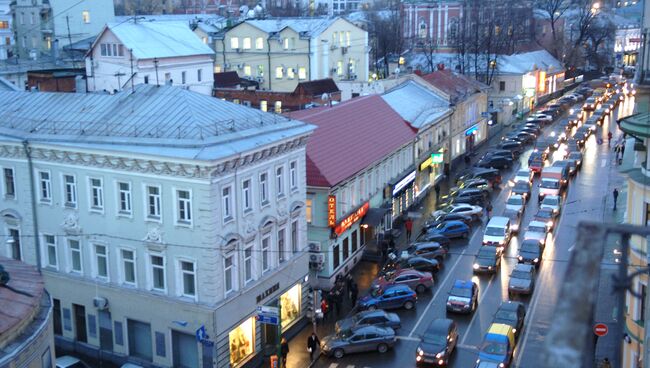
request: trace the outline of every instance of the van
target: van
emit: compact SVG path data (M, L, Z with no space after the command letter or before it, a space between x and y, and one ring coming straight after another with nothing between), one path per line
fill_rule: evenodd
M498 364L499 367L506 367L510 366L512 359L515 346L515 339L512 326L500 323L493 323L488 330L484 338L480 348L477 363L477 367L480 362L492 362Z
M507 246L510 240L511 236L511 226L509 217L499 216L495 216L490 219L485 229L483 237L483 245L496 246L503 249Z

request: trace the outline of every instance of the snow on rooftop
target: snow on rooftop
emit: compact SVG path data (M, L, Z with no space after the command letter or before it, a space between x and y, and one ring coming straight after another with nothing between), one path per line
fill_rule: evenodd
M338 17L330 18L320 17L322 18L282 18L272 19L250 20L246 20L245 23L249 24L267 33L276 33L288 27L298 33L306 33L311 36L315 36L321 33L337 20L341 18Z
M440 96L413 81L407 81L384 94L382 97L403 119L407 121L414 127L419 129L425 125L434 121L450 111L448 102Z

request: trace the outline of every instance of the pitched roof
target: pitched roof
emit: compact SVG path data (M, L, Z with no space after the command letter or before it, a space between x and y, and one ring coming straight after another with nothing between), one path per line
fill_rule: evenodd
M509 55L500 55L497 59L497 74L524 74L539 69L548 72L554 73L563 71L564 68L560 61L556 59L546 50L538 50L534 51L526 52Z
M214 83L215 87L220 88L232 87L242 83L236 71L225 71L227 72L214 73Z
M334 93L340 91L338 87L334 81L330 77L325 79L317 80L301 82L296 86L294 93L302 89L306 95L313 96L319 96L325 93Z
M471 95L480 91L488 88L488 86L471 78L461 74L455 73L447 69L442 70L438 70L421 77L435 87L441 90L449 95L453 103L466 98Z
M324 31L337 20L342 18L338 17L329 18L325 17L317 17L303 18L298 17L294 18L283 18L271 19L247 20L244 22L253 26L267 33L276 33L288 27L298 33L304 33L311 37L317 36Z
M9 274L10 278L8 285L16 289L32 295L30 296L19 294L7 288L0 287L0 309L3 315L0 319L0 336L6 333L9 337L14 333L19 333L20 329L29 323L35 316L35 310L40 309L41 298L45 290L43 280L35 267L19 261L3 257L0 257L0 263Z
M332 187L352 176L392 153L415 138L415 131L377 94L353 99L334 106L293 112L288 114L293 118L316 125L316 129L307 142L307 185L319 187Z
M1 77L0 78L0 91L20 91L20 88L15 85L6 79Z
M152 21L135 23L130 21L119 23L109 23L102 32L98 38L99 41L107 28L121 41L126 49L131 49L135 57L139 59L146 59L187 56L204 55L213 55L214 51L208 46L203 43L195 33L193 33L186 22L167 21L161 22L156 22ZM95 47L98 41L92 46Z
M414 127L419 129L430 123L434 123L438 119L450 111L449 104L445 99L424 87L413 81L408 81L397 86L381 96L403 119L407 121Z
M137 86L134 93L128 90L112 95L33 92L0 92L0 136L57 144L94 149L107 149L134 153L202 160L211 160L223 158L280 140L309 133L314 127L282 116L264 112L173 86L159 86L143 84Z

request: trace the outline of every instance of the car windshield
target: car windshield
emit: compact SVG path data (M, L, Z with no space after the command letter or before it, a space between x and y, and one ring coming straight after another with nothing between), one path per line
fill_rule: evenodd
M445 228L446 228L446 223L442 222L444 223L441 223L435 226L435 229L441 230Z
M534 244L522 244L521 249L520 249L522 253L537 253L539 250L539 246L538 246Z
M516 271L516 270L512 272L511 276L512 278L521 279L530 279L530 273L529 273L522 271Z
M559 202L558 198L547 197L543 200L542 204L551 205L557 205Z
M459 288L453 287L450 293L450 294L454 296L462 297L471 298L472 294L471 288Z
M547 230L543 227L537 226L530 226L529 229L530 232L538 233L542 233L546 231Z
M491 341L485 341L481 347L481 351L487 354L496 355L506 355L507 353L507 345L505 344L495 342Z
M436 344L446 344L447 338L445 335L442 335L438 333L433 332L431 333L425 333L422 339L429 343Z
M500 236L504 235L505 231L505 229L504 228L494 227L487 227L485 231L485 235L492 236Z
M527 191L528 189L528 185L525 183L517 183L514 188L514 190L521 191Z
M508 199L507 204L514 205L522 205L523 203L523 199L520 197L512 197Z
M540 160L539 160L536 159L531 161L530 166L536 166L534 167L541 166L542 166L543 162Z
M558 189L559 187L559 181L555 180L545 179L543 179L541 185L542 187L547 188L554 189Z
M536 217L546 219L551 219L552 217L552 212L550 211L539 211L536 216Z
M495 316L496 319L507 320L515 320L517 319L517 315L515 311L505 310L498 310Z
M381 289L379 288L372 288L370 292L370 295L373 297L379 297L382 293Z

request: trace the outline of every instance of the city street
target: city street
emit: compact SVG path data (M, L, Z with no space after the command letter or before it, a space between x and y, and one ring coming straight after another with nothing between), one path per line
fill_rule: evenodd
M418 297L417 307L414 311L397 310L402 322L402 328L397 331L398 341L394 349L384 354L372 353L349 355L339 360L322 356L314 366L334 368L341 367L407 367L415 365L415 351L421 335L433 319L447 317L456 321L460 334L457 349L453 354L449 365L453 367L472 367L476 360L478 349L500 303L508 299L507 287L510 274L515 264L521 237L537 210L537 185L540 177L536 175L531 200L527 203L519 234L511 240L497 275L475 276L472 271L474 257L481 246L484 222L473 225L473 232L469 239L452 242L450 253L432 291ZM583 219L608 221L612 215L611 193L612 189L609 184L617 175L613 149L607 144L607 132L612 131L615 140L623 134L616 127L615 120L632 113L634 98L629 96L604 122L595 135L590 137L586 144L582 168L571 181L564 195L563 208L556 227L549 237L537 275L534 294L530 297L516 298L526 304L526 320L515 350L512 367L542 368L539 358L543 353L544 338L553 322L554 308L576 236L576 225ZM454 281L459 279L476 281L479 286L479 305L476 312L468 316L447 314L445 308L447 294ZM503 185L492 194L493 216L501 215L510 191L507 182L519 168L526 168L531 149L530 145L515 167L503 172ZM549 128L544 129L546 136L560 118ZM602 144L597 144L597 137L603 138ZM619 198L619 204L625 200Z

